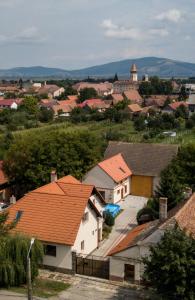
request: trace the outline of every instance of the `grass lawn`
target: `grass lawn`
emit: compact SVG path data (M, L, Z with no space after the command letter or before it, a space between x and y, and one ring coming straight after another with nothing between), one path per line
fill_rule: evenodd
M41 297L44 298L48 298L53 296L57 296L59 293L69 288L70 286L70 284L59 282L51 280L41 279L36 279L34 283L33 284L33 296ZM27 288L26 286L23 286L19 287L12 287L9 289L10 291L22 294L27 294Z

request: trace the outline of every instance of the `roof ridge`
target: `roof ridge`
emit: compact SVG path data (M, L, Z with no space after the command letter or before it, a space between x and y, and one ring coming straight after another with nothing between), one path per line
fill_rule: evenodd
M24 197L23 197L17 201L17 202L22 199L26 196L29 194L35 194L33 193L40 194L52 195L59 196L63 196L72 197L76 197L74 195L64 194L66 193L62 194L58 194L54 193L42 192L32 191L30 192L25 195L24 196ZM86 198L86 197L79 195L80 198Z

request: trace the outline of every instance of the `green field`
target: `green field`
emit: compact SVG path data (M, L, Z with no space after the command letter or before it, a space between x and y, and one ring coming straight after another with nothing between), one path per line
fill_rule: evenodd
M153 138L146 140L143 137L147 131L142 132L138 132L134 129L132 121L126 121L122 123L111 123L110 121L94 122L83 123L77 124L73 124L67 121L67 122L45 125L42 127L29 129L18 131L13 132L13 137L18 138L25 136L28 136L32 134L46 133L53 132L66 132L68 133L77 131L88 130L89 132L93 132L101 137L105 141L114 140L137 143L135 142L160 143L173 143L182 145L189 143L195 143L195 129L189 130L184 130L178 131L176 137L167 137L157 136ZM0 160L3 158L5 151L1 148L4 148L0 146ZM0 138L0 145L3 139L3 135L1 133Z

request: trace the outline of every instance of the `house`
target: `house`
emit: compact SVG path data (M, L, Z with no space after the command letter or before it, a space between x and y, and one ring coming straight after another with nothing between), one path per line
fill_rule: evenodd
M174 95L152 95L150 96L148 97L150 98L146 98L145 101L145 105L148 106L154 106L161 109L162 108L163 108L167 100L170 100L171 102L176 101L178 97Z
M120 102L124 100L124 98L122 94L115 94L117 93L111 95L112 100L112 104L115 105Z
M188 110L189 108L189 114L190 116L195 113L195 94L190 94L189 97L189 105Z
M132 104L128 105L126 109L128 113L129 112L131 115L135 116L138 115L142 112L142 109L140 105L138 104Z
M126 99L131 101L132 104L137 104L142 105L143 101L142 97L141 96L137 90L132 90L134 89L127 91L124 92L124 95Z
M76 101L72 100L63 100L61 101L57 101L52 107L53 112L54 110L54 115L55 117L59 115L60 113L60 116L69 117L72 111L77 105Z
M101 96L107 96L112 94L113 92L113 87L112 83L108 82L96 83L84 82L80 82L72 86L78 93L83 89L87 88L91 88L95 89L98 95Z
M160 111L160 109L153 105L149 106L146 106L142 108L141 114L143 115L147 115L147 116L157 113L161 112Z
M67 98L69 100L76 102L78 101L78 95L68 95Z
M77 105L77 106L81 108L88 107L91 109L96 109L100 112L104 112L109 106L109 105L105 103L102 99L88 99L81 103Z
M170 113L168 114L174 113L177 109L178 108L182 106L183 106L188 109L188 103L183 101L176 101L178 102L174 102L169 104L165 107L164 108L162 111L162 113Z
M17 110L18 106L22 103L22 99L3 99L5 100L0 100L0 109L9 108L9 109L13 109Z
M83 184L70 175L57 180L55 172L51 172L51 183L43 186L27 194L9 208L9 216L8 223L17 219L17 224L13 231L34 237L41 241L44 245L45 249L45 254L43 260L43 265L54 269L58 269L65 272L70 273L74 273L74 264L73 257L76 253L82 255L87 255L97 248L102 238L102 226L103 222L102 213L104 206L104 200L93 185Z
M139 282L142 280L142 276L144 272L144 264L143 266L142 258L150 255L150 246L155 246L159 242L165 231L172 228L177 224L181 229L185 231L187 235L191 235L195 240L195 193L190 198L184 201L174 208L167 213L167 198L160 198L160 208L159 219L154 221L137 226L129 232L127 234L110 252L108 255L110 256L110 279L113 280L121 281L125 280L129 281Z
M106 150L104 155L105 159L112 157L117 154L121 153L127 165L132 172L131 181L131 189L130 193L133 195L147 197L151 197L159 184L160 176L161 171L167 167L168 165L177 154L178 150L178 145L158 144L136 143L114 142L110 142Z
M62 94L64 93L65 89L62 87L58 87L57 85L51 84L50 85L46 83L44 85L37 89L37 93L40 95L44 95L46 94L51 99L58 97Z
M107 203L116 203L120 201L125 197L130 194L131 184L131 177L132 173L123 158L120 153L113 156L99 163L87 173L84 177L83 182L86 183L95 185L100 194L101 194Z

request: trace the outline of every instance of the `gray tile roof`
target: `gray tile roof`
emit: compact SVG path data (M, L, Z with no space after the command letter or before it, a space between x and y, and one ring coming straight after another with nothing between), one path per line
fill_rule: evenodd
M173 158L177 155L178 149L178 145L158 144L136 143L114 142L110 142L105 152L104 158L108 158L117 154L120 153L122 154L128 166L134 174L132 175L155 176L153 177L159 176L162 170L166 168Z

